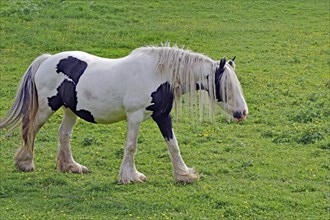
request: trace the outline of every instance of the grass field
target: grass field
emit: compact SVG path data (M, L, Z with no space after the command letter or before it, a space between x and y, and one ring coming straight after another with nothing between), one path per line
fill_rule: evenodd
M139 137L139 148L136 157L137 168L148 176L148 182L142 184L118 185L116 180L123 153L126 130L126 122L106 126L92 124L79 120L72 136L72 146L75 159L94 172L85 175L63 174L56 171L57 130L61 120L61 112L56 113L43 128L37 137L35 155L36 172L20 173L13 167L13 156L20 143L19 130L10 139L4 136L6 131L0 132L0 219L303 219L330 219L330 213L330 151L330 122L329 118L330 76L330 2L325 0L301 1L192 1L63 1L57 0L23 1L5 0L0 2L1 29L0 42L0 118L4 117L15 97L17 85L23 74L34 58L43 53L55 53L66 50L83 50L100 56L116 58L124 56L137 47L151 44L156 45L168 41L205 54L215 59L237 56L237 73L243 87L250 113L249 118L242 124L230 123L218 113L215 122L191 122L190 113L182 114L174 126L184 159L189 166L194 166L201 175L199 182L188 185L174 184L170 160L165 143L155 123L150 120L143 124Z

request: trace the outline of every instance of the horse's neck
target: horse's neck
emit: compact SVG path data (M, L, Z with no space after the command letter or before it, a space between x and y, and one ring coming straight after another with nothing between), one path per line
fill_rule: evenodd
M191 92L195 91L198 89L205 89L206 91L209 86L208 79L214 82L214 78L211 73L215 73L215 70L216 63L210 58L201 54L195 53L190 51L184 50L174 47L175 48L165 47L143 47L135 50L132 54L144 54L151 55L152 59L157 59L155 60L158 64L158 68L164 78L169 81L173 90L175 94L180 95ZM211 75L208 78L207 75ZM195 86L198 84L200 86Z
M171 74L173 74L171 83L174 93L176 97L189 93L193 93L198 90L213 91L214 83L214 77L212 74L214 68L215 70L215 64L210 62L205 63L192 63L187 69L183 69L179 70L175 69L168 72Z

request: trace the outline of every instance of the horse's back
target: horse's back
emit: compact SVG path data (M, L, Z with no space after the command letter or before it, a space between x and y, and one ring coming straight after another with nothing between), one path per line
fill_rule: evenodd
M156 90L160 83L160 75L155 74L154 63L148 59L144 59L139 56L130 55L123 58L115 59L108 59L99 57L80 51L70 51L56 54L46 60L40 67L35 76L35 81L39 96L39 101L46 103L55 111L64 105L69 108L79 116L88 121L104 123L111 123L125 119L125 112L145 107L150 104L151 98L151 93Z

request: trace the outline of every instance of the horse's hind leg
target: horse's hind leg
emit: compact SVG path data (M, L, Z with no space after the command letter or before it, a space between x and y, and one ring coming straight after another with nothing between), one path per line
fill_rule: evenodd
M63 172L79 173L83 173L88 172L88 169L84 166L76 162L73 158L70 145L70 140L72 132L73 126L75 125L77 117L72 111L68 109L63 107L64 113L64 117L58 132L58 139L59 144L58 146L57 165L58 169Z
M22 137L23 141L22 145L16 152L14 159L15 165L19 170L27 172L35 170L35 166L33 161L34 155L34 144L35 138L39 130L54 112L47 106L42 106L41 103L37 112L34 121L28 116L23 116L22 125Z

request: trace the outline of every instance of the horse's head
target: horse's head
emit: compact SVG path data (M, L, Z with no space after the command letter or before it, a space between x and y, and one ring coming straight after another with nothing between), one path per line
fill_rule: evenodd
M234 63L236 56L233 59L226 62L226 58L222 58L220 62L219 66L216 70L215 77L215 97L218 103L224 111L237 121L241 121L245 120L248 114L248 109L243 93L240 83L236 75L235 70L235 63Z

